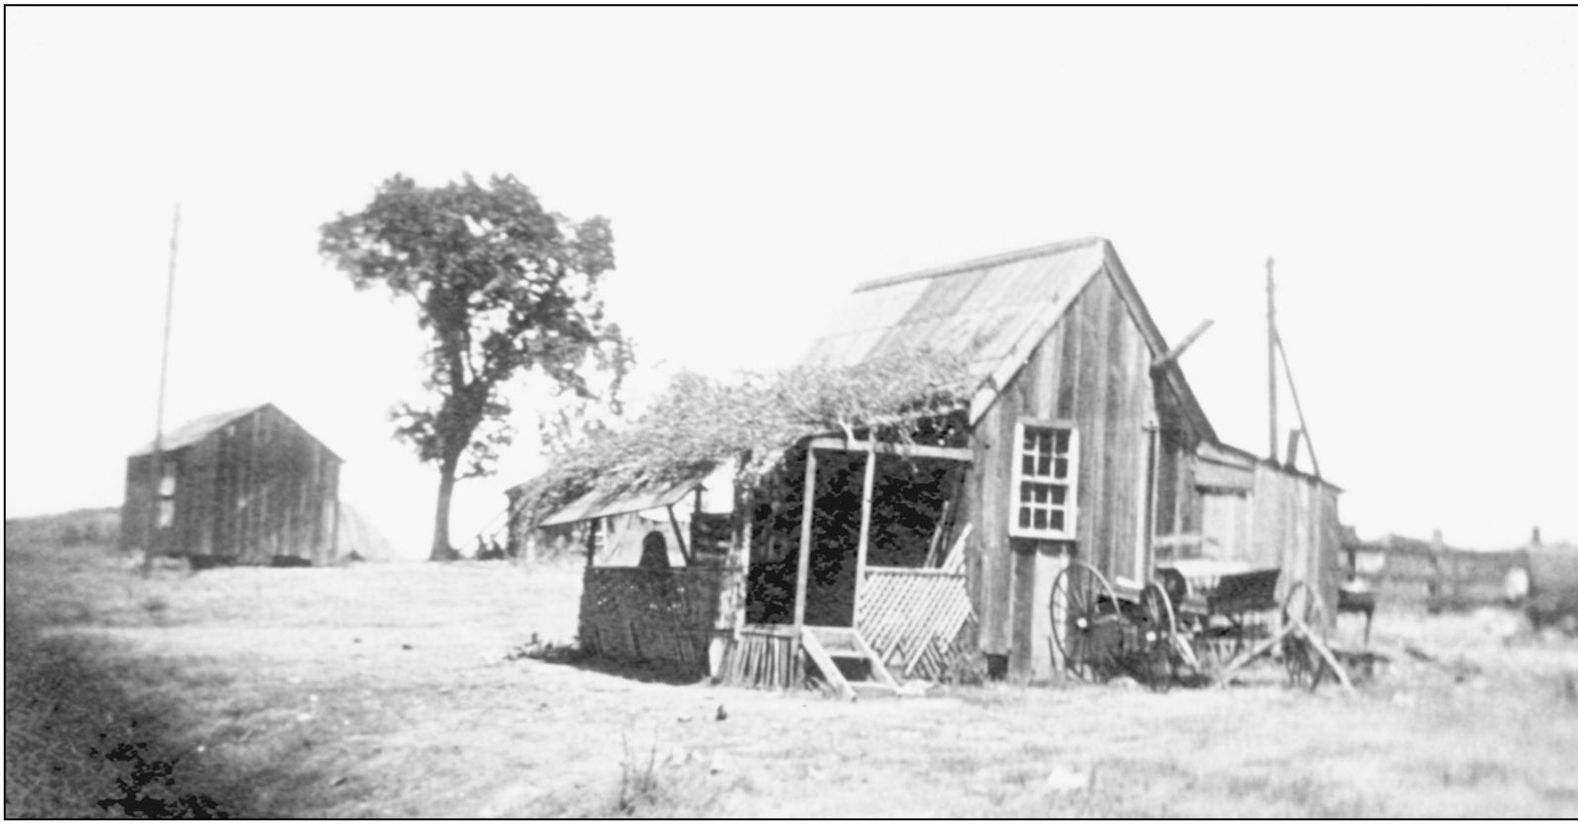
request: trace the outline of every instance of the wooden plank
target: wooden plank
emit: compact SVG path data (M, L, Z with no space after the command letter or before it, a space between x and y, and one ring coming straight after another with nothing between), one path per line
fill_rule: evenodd
M1076 407L1079 401L1078 388L1079 367L1082 350L1082 323L1079 314L1071 312L1062 317L1058 325L1063 327L1063 341L1060 351L1061 365L1059 369L1056 416L1061 419L1069 420L1075 417Z
M974 528L972 523L966 522L959 536L955 541L943 561L941 569L950 572L959 572L963 570L966 544L970 537Z
M816 633L809 627L803 627L801 631L801 645L804 653L808 655L840 697L848 699L854 696L848 682L821 644Z
M1035 576L1036 544L1027 540L1011 546L1012 554L1014 605L1015 611L1011 627L1012 639L1009 666L1010 677L1024 682L1029 679L1033 671L1034 648L1031 641L1033 629L1033 611L1036 605L1034 594L1036 583Z
M1188 349L1203 333L1213 325L1214 321L1210 319L1205 319L1199 324L1166 354L1156 358L1150 363L1150 368L1153 372L1162 370L1167 364L1176 362L1184 351Z
M851 614L851 625L859 619L861 588L864 582L868 554L875 471L877 464L877 457L874 451L868 452L863 473L859 535L857 543L856 567L853 606Z
M911 457L939 459L970 463L973 459L973 453L969 448L928 446L929 445L862 441L850 441L841 437L824 436L812 439L809 446L815 450L874 453Z
M879 683L897 692L899 688L898 684L882 661L860 634L857 630L854 635L856 644L865 657L870 667L872 677Z
M976 535L979 546L978 606L981 617L980 648L986 654L1006 655L1010 647L1007 626L1009 618L1009 586L1011 577L1006 562L1006 517L1013 425L1017 410L1012 394L999 396L996 403L979 423L977 433L984 454L979 465L981 476L979 509L976 514L980 526Z
M1111 302L1110 287L1105 280L1094 281L1079 303L1082 337L1078 384L1080 401L1075 417L1082 431L1082 448L1089 447L1081 455L1078 501L1077 536L1081 553L1089 564L1106 575L1111 569L1109 521L1110 514L1106 490L1106 469L1103 461L1106 451L1106 409L1107 387L1105 380L1109 309Z
M1063 568L1067 560L1066 554L1038 550L1035 559L1035 569L1033 578L1035 603L1031 613L1030 645L1031 649L1030 676L1033 680L1050 679L1053 673L1050 639L1051 631L1050 610L1051 585Z
M806 595L812 539L816 477L816 451L808 446L806 454L802 508L801 532L799 542L795 601L793 621L796 631L803 629L806 606Z

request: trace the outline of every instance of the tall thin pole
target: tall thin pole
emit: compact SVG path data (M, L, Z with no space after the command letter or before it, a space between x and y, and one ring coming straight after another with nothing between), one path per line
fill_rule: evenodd
M1275 463L1278 457L1277 448L1278 439L1277 422L1277 378L1276 373L1277 353L1277 338L1275 318L1274 282L1273 274L1274 259L1269 256L1266 262L1266 299L1267 303L1268 405L1268 457Z
M149 526L149 556L156 554L156 544L162 498L161 486L162 480L163 429L173 306L173 294L175 282L180 218L180 205L177 201L174 210L170 248L164 317L155 433L152 456L152 520Z

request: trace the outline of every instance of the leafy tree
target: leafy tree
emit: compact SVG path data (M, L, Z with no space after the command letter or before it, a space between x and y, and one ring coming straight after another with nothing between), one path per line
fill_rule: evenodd
M631 362L630 348L616 324L607 320L596 291L599 278L615 266L609 220L598 216L576 224L544 209L529 189L512 176L494 176L485 187L471 177L440 187L422 187L399 173L380 185L371 203L358 213L341 216L321 227L320 251L363 290L381 284L395 295L414 298L420 327L431 336L424 355L425 383L432 397L420 404L400 403L391 412L398 438L414 447L422 461L436 464L440 475L431 559L452 559L457 555L449 543L450 502L456 479L491 474L501 448L511 443L510 403L502 393L505 383L520 373L535 373L555 383L557 392L591 400L605 396L617 412L619 384ZM610 379L600 396L598 378Z

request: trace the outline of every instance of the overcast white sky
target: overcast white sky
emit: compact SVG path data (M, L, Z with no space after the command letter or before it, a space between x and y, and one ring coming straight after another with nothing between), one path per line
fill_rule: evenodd
M414 321L376 294L358 294L316 255L318 225L366 203L376 184L398 170L435 185L465 173L514 172L554 211L612 218L619 268L606 284L610 310L635 338L648 385L681 365L713 373L793 363L839 297L862 280L1087 234L1111 238L1166 336L1175 341L1206 316L1218 321L1182 364L1225 440L1265 452L1264 259L1276 256L1281 326L1324 474L1346 489L1341 513L1367 536L1390 531L1482 547L1515 547L1539 523L1547 539L1578 539L1578 454L1571 322L1578 300L1578 17L1572 10L855 10L17 9L6 10L5 515L120 503L126 452L152 439L171 207L183 209L167 424L248 402L274 401L347 458L342 491L416 557L426 547L436 477L391 439L384 412L420 382ZM498 478L465 486L456 513L456 543L503 508L502 490L535 468L523 449Z

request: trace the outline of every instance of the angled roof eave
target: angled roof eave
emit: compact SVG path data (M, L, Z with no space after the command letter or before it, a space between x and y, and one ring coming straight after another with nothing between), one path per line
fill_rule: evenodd
M317 436L270 401L235 409L212 413L185 422L162 434L160 452L173 452L199 443L210 435L244 417L265 409L271 409L306 435L337 461L344 463L344 459ZM129 454L130 459L151 455L155 449L151 441Z

